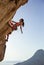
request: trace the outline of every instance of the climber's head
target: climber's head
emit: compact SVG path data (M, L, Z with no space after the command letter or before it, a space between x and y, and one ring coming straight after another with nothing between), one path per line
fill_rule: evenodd
M22 17L19 21L22 26L24 27L24 19Z

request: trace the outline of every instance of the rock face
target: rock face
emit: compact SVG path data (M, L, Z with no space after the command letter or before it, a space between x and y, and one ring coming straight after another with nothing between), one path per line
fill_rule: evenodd
M35 55L31 57L31 58L26 61L16 64L17 65L44 65L44 50L39 50L34 54Z
M12 18L15 14L18 8L26 3L28 0L0 0L0 29L2 29L5 24L10 20L12 19Z
M0 62L4 58L4 53L6 52L4 51L5 49L4 48L5 48L5 43L7 42L5 41L5 37L9 32L12 32L12 30L11 27L8 25L8 21L11 20L15 14L18 8L20 7L29 1L28 0L0 0L0 48L1 50L0 50L1 52L0 52ZM4 46L4 47L3 46ZM2 48L3 48L3 49ZM2 56L1 55L2 55Z

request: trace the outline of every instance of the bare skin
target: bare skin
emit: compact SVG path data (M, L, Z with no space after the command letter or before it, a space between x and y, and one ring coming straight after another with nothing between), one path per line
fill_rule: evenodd
M20 19L19 22L9 21L8 23L12 29L12 31L17 30L18 27L20 27L21 33L23 33L22 29L22 25L23 23ZM6 37L6 41L8 41L9 35L11 32L7 34Z

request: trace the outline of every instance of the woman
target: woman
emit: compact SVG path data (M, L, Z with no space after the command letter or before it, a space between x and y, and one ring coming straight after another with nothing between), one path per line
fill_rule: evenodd
M18 21L20 22L9 21L8 23L9 25L12 29L12 31L17 30L20 25L21 34L22 32L23 34L22 27L24 27L24 19L22 18ZM12 32L9 32L6 36L6 41L8 41L9 34Z

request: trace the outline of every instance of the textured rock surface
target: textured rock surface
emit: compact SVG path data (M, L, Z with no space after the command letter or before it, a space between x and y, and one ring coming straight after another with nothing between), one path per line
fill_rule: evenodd
M12 19L16 12L18 8L28 2L28 0L0 0L0 61L3 60L5 51L5 46L6 42L5 37L9 32L12 32L12 30L10 26L8 25L8 21ZM1 57L1 55L2 55L2 56Z

